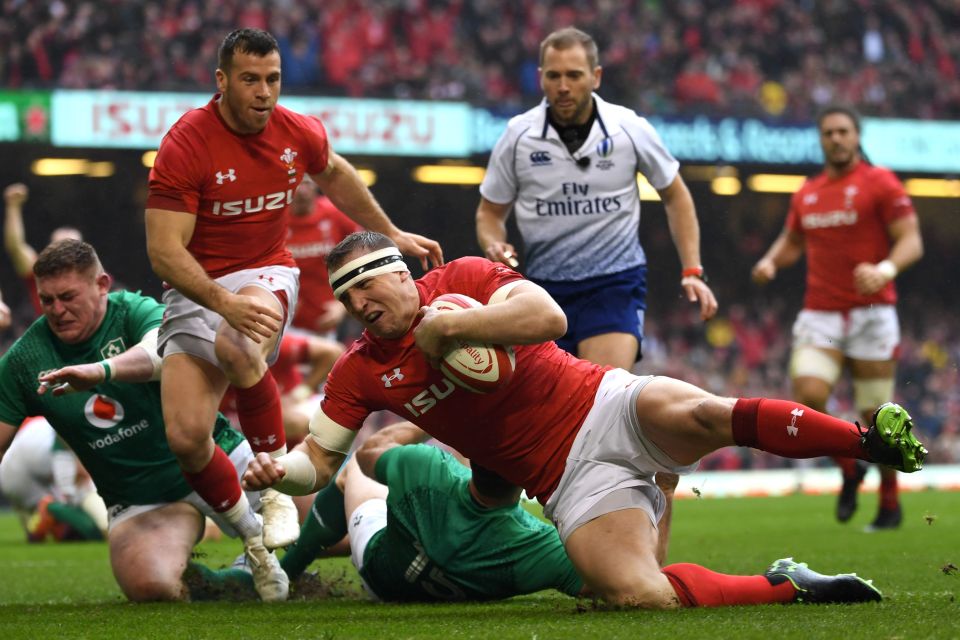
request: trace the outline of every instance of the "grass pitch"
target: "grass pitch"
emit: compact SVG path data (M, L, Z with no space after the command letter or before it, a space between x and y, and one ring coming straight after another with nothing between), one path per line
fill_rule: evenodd
M677 501L670 560L695 562L726 573L759 574L775 559L790 555L823 573L854 571L875 581L886 597L882 603L861 605L781 605L653 612L595 610L590 602L547 592L491 604L389 605L364 601L354 572L347 559L324 559L313 564L332 597L267 605L259 603L130 604L124 601L110 573L105 544L91 543L27 545L12 514L0 512L0 640L62 638L126 639L131 638L250 639L323 638L494 638L498 640L564 638L632 639L739 638L811 639L960 638L960 575L954 567L960 566L960 493L924 492L904 495L905 522L898 531L867 534L861 530L874 514L875 495L861 495L861 509L852 522L840 526L833 519L834 498L822 496ZM227 565L241 549L235 540L200 545L201 561L213 566Z

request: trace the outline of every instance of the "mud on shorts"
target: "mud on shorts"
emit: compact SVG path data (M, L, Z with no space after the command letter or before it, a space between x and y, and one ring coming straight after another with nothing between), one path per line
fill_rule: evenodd
M620 369L613 369L605 374L596 393L594 403L572 445L559 485L544 507L544 515L554 522L563 541L576 529L597 517L619 510L635 508L643 510L656 528L666 506L665 497L654 481L656 472L668 472L681 475L693 472L699 463L683 466L673 460L642 434L636 415L636 398L654 376L637 376Z
M204 359L219 367L219 362L214 351L214 344L218 328L225 321L222 316L194 302L175 289L169 289L163 293L162 300L166 307L158 338L158 352L164 357L177 353L185 353ZM281 266L270 266L239 271L216 278L215 282L234 293L247 286L257 286L273 293L284 308L284 323L280 333L280 338L292 321L295 312L299 288L299 269ZM278 337L276 346L267 359L267 365L273 364L278 356L281 341Z
M145 513L162 508L173 503L157 503L142 505L132 505L116 504L108 507L108 534L116 526L125 521ZM194 490L179 501L193 505L201 514L212 519L223 532L230 537L236 538L240 536L229 522L221 514L214 511L196 492ZM239 479L255 456L247 440L242 440L228 455L237 473ZM260 491L245 491L248 500L253 510L258 512L260 507Z
M793 348L810 346L841 351L847 357L858 360L883 361L894 359L900 342L900 327L895 307L891 305L874 305L867 307L858 307L845 312L837 311L801 310L793 326Z

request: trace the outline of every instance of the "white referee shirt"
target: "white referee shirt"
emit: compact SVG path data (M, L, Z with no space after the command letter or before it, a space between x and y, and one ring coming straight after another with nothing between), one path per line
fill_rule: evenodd
M511 119L506 130L493 149L480 191L484 198L496 204L512 204L524 243L527 266L526 275L534 279L552 281L575 281L614 273L645 264L645 255L639 242L640 200L636 179L638 170L658 190L669 186L677 175L679 165L648 121L630 109L605 102L594 93L597 116L586 140L576 152L570 153L554 128L549 125L546 100L536 107Z

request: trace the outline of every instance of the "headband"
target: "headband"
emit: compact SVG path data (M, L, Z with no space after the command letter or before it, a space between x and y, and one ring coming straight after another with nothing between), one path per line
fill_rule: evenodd
M397 272L406 272L410 270L404 262L400 251L395 247L388 247L361 256L343 265L329 276L330 284L334 292L334 296L338 299L351 287L360 282L384 273Z

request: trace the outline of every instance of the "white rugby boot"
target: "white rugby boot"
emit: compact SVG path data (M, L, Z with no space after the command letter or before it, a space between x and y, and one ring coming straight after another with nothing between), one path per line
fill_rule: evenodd
M289 580L287 575L283 570L275 554L263 545L262 535L257 535L244 540L244 548L247 564L252 574L255 588L262 601L267 602L277 602L286 600L289 593Z
M261 492L261 514L263 518L263 543L266 548L271 550L291 545L299 539L300 527L297 509L291 497L272 489L266 489Z

